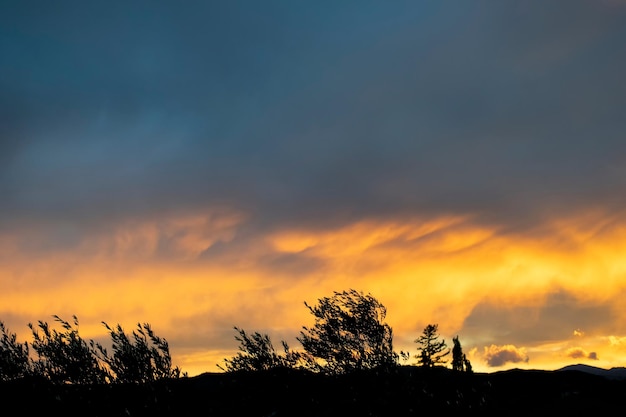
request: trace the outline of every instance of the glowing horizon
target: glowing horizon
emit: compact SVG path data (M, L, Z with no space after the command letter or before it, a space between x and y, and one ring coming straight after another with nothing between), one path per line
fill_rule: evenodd
M149 322L158 334L169 341L174 362L190 375L219 371L217 365L237 352L233 326L269 334L277 347L282 339L298 350L296 338L302 326L312 324L304 302L314 303L321 297L350 288L372 294L387 307L387 321L394 330L394 349L415 352L414 340L428 323L436 323L448 345L457 334L476 371L484 372L511 368L555 368L580 361L596 366L622 366L626 345L626 313L618 301L626 283L626 263L619 259L626 242L626 228L613 221L608 229L606 216L587 214L555 222L533 237L503 233L473 223L471 218L406 219L402 222L369 220L327 230L282 230L237 243L237 229L245 224L244 216L224 213L171 218L150 222L138 222L121 230L109 230L83 242L78 250L44 252L36 259L20 259L20 238L4 238L2 280L6 286L0 298L5 317L0 318L25 341L29 341L27 322L46 321L55 313L65 319L77 314L83 338L107 339L101 321L121 325L130 332L138 322ZM205 256L212 248L225 242L235 245L241 257L238 264L229 252L213 258ZM163 260L156 242L171 237L176 256ZM292 256L286 272L266 267L266 259L278 259L286 254ZM37 283L54 281L52 274L63 274L63 285L37 287ZM555 328L559 319L566 328Z

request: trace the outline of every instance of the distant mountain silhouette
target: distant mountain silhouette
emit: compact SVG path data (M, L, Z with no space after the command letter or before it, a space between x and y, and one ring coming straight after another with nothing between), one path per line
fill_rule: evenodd
M574 364L559 369L556 371L575 371L582 372L604 377L608 379L617 380L626 380L626 367L614 367L610 369L606 369L592 366L584 364Z

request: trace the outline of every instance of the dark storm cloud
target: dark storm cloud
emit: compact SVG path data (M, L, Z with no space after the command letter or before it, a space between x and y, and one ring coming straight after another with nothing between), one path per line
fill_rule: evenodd
M584 328L593 329L597 332L611 333L620 330L615 328L616 324L615 314L610 304L606 303L588 303L565 291L549 293L543 302L533 305L520 305L508 306L500 304L496 305L487 302L478 304L467 317L464 322L461 333L470 334L476 340L481 340L487 343L497 340L502 340L515 345L525 345L570 339L575 329Z
M354 2L302 4L295 2L135 2L15 3L0 12L0 115L0 154L1 226L6 227L37 218L90 223L161 212L224 205L252 213L256 227L354 220L366 216L400 216L405 214L474 213L495 224L523 223L560 210L576 210L593 202L608 209L621 207L625 178L623 133L626 123L621 111L626 103L625 7L609 2L569 1L561 2L489 2L445 4Z

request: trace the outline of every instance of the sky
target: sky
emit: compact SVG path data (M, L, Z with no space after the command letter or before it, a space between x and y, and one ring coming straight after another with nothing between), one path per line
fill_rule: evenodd
M337 291L355 289L375 296L387 309L386 321L394 330L394 349L417 353L416 339L427 324L438 324L439 334L450 345L457 334L475 371L490 372L513 368L554 369L577 362L607 368L626 365L626 121L626 2L617 0L507 1L138 1L25 1L2 1L0 15L0 321L22 341L32 341L28 323L78 316L81 337L103 341L108 337L102 322L121 325L129 332L143 322L168 341L174 364L190 375L214 371L238 350L233 326L268 334L279 348L281 339L297 350L300 328L314 324L306 305Z

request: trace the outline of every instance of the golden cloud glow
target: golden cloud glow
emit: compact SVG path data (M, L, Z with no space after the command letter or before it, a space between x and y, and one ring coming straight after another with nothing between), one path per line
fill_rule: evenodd
M191 374L217 370L216 364L237 350L232 326L269 333L277 345L282 338L296 348L299 328L313 321L302 302L312 303L335 290L353 288L371 293L388 308L387 322L393 327L395 349L416 352L414 341L426 324L435 323L448 342L458 334L476 371L490 370L489 365L505 359L501 366L552 367L568 364L572 358L587 359L595 351L597 366L621 366L626 352L626 309L618 302L626 284L626 228L616 220L594 213L553 222L532 234L505 234L465 217L448 217L394 221L369 220L334 229L283 230L238 240L238 229L247 222L244 214L224 210L128 223L109 231L98 231L66 249L30 250L28 242L43 239L34 229L22 234L0 234L1 319L24 340L29 340L27 322L50 318L53 313L69 319L74 313L80 318L82 335L87 338L106 337L101 321L133 329L137 322L149 322L160 336L168 338L176 364ZM586 309L586 303L605 305L613 312L612 322L566 332L572 339L512 346L501 333L463 334L465 320L479 303L501 306L527 306L529 313L551 301L547 296L557 290L568 292ZM537 317L520 317L527 325L542 326ZM511 361L522 351L529 361ZM220 252L210 252L217 241L221 243Z

